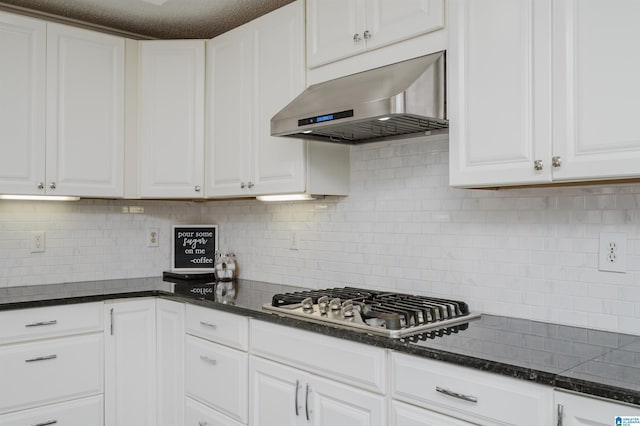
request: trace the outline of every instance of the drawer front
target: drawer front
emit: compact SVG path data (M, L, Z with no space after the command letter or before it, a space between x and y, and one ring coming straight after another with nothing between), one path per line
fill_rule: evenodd
M74 426L103 425L103 399L101 395L92 397L76 400L18 412L0 416L0 424L4 426L24 426L28 425L33 426Z
M185 352L185 387L186 395L203 403L242 423L246 423L247 417L248 367L248 355L243 352L191 336L187 336Z
M387 361L386 350L345 340L274 324L251 320L251 352L261 356L283 362L306 370L312 373L351 385L382 394L386 394Z
M77 334L103 330L103 302L56 306L14 310L0 312L0 344L21 342L31 340Z
M0 414L92 395L103 393L103 334L93 334L4 346L0 348L0 375L2 382L0 389Z
M466 422L428 410L402 403L394 400L391 405L391 415L390 426L473 426L473 424Z
M186 309L186 332L195 336L246 351L248 348L248 319L245 317L198 306L187 304Z
M443 362L403 354L391 353L391 382L393 398L430 409L434 411L473 422L488 425L502 425L535 426L552 423L553 396L552 389L546 386L454 365Z
M185 407L185 419L184 426L241 426L243 425L219 413L212 409L189 398L186 398Z

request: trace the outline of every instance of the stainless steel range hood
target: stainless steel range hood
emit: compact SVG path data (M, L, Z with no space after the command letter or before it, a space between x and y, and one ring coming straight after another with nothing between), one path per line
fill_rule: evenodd
M310 86L302 93L271 119L271 135L283 136L347 144L356 144L410 137L447 131L445 76L445 52L433 54L401 62Z

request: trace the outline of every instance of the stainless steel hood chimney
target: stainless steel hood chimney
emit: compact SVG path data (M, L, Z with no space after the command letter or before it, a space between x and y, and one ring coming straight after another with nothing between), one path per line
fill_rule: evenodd
M432 54L313 85L308 88L271 119L271 135L283 136L347 144L355 144L410 137L447 131L445 76L445 51Z

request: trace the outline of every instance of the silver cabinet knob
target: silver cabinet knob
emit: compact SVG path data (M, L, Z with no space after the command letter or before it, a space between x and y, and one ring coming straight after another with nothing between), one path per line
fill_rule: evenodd
M37 188L40 190L43 190L45 186L43 182L41 182L39 183Z
M362 40L359 33L355 33L353 37L353 41L356 43L360 42Z
M244 189L246 186L247 185L243 182L242 181L240 185L241 189Z
M250 189L254 187L255 186L252 182L248 182L247 188L248 187Z
M365 39L366 40L370 39L372 36L369 30L365 30L367 31L364 31L363 35Z
M195 192L200 192L201 190L201 186L197 185L195 187Z
M56 184L55 182L51 182L50 187L50 189L54 190L55 188L56 190Z
M535 160L534 163L534 168L536 171L540 171L543 170L543 164L542 160Z
M561 167L562 163L562 158L559 156L556 156L552 157L552 166L557 168Z

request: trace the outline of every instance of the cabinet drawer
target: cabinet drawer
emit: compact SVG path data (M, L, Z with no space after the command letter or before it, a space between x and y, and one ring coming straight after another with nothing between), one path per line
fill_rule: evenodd
M486 425L519 425L517 426L552 424L552 415L553 394L550 387L463 367L452 365L444 362L396 353L391 354L391 382L393 398L459 418ZM469 401L475 397L476 402ZM462 399L464 395L468 400Z
M391 415L390 426L472 426L472 423L466 422L428 410L399 402L394 400L391 405Z
M99 425L103 425L103 399L101 395L67 402L37 408L0 416L0 424L4 426L24 426L29 425L36 426L53 425L76 426Z
M241 426L243 425L219 413L212 409L189 398L186 398L185 407L185 419L184 426Z
M248 319L245 317L198 306L187 304L186 309L186 332L193 335L209 340L246 351L248 348Z
M302 368L315 374L331 378L338 381L382 394L386 393L386 377L387 373L386 356L386 350L310 332L304 331L289 327L252 320L251 325L251 352L256 354Z
M0 344L10 343L96 331L103 331L103 318L102 309L103 303L94 303L78 304L14 310L0 312Z
M246 353L191 336L187 336L185 352L185 387L186 395L210 406L236 420L246 424L247 414L248 364L248 357Z
M99 394L103 392L103 334L94 334L4 346L0 348L0 375L2 382L0 389L0 413L10 412L71 399Z

